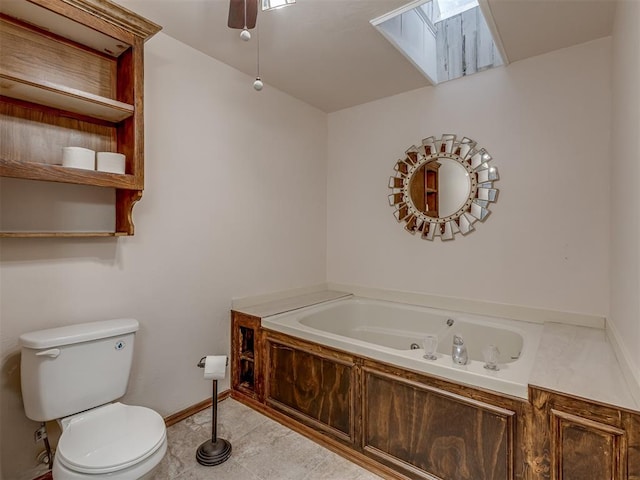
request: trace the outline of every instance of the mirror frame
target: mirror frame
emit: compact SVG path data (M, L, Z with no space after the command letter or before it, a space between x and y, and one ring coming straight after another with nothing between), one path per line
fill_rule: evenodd
M414 235L420 231L422 239L429 240L439 237L443 240L452 240L456 233L467 234L474 230L473 224L478 221L482 222L490 215L489 204L497 201L498 191L492 184L499 179L497 168L491 165L492 157L484 148L479 148L474 140L464 137L459 141L454 134L443 134L439 140L432 136L422 140L422 144L418 147L414 145L405 151L405 158L398 160L394 168L396 174L389 179L389 187L393 192L388 196L390 206L395 207L394 216L399 223L405 222L405 230ZM457 211L444 217L430 217L416 207L410 195L410 187L413 176L422 166L441 159L449 159L458 162L466 171L469 176L470 186L467 199Z

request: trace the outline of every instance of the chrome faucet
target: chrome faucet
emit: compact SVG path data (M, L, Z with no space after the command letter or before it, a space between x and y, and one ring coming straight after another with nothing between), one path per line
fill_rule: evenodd
M454 364L461 365L465 365L469 362L467 349L464 344L464 340L460 335L454 334L453 340L452 355L452 359Z

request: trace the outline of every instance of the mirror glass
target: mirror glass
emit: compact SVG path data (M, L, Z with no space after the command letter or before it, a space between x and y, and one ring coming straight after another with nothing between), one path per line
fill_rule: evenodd
M432 218L447 217L458 211L466 202L470 194L471 186L469 174L459 162L446 158L429 161L416 169L409 181L410 198L417 210Z
M432 240L436 237L446 240L453 239L456 233L466 234L474 230L474 223L485 220L490 213L489 204L497 200L498 190L493 187L493 182L499 179L496 166L491 165L492 157L484 148L479 148L474 140L464 137L458 139L456 135L446 134L439 139L429 137L423 140L420 146L411 146L405 153L405 157L397 161L394 168L396 173L390 179L388 187L393 191L389 196L389 204L395 208L394 215L398 222L406 223L404 229L413 234L420 233L423 239Z

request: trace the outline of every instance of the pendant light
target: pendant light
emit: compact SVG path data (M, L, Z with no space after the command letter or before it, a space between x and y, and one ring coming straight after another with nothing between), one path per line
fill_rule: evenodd
M259 26L256 26L257 38L257 73L255 81L253 83L253 87L256 91L260 91L263 89L264 85L260 77L260 37Z
M240 38L244 41L249 41L251 38L251 34L247 27L247 0L244 0L244 25L243 29L240 33Z

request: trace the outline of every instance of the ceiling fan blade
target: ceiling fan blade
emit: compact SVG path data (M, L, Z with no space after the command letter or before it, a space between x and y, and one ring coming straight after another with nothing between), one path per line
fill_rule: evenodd
M228 28L239 29L243 29L245 26L245 0L230 0L228 23ZM258 0L246 0L246 26L249 30L255 28L258 9Z

